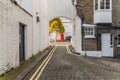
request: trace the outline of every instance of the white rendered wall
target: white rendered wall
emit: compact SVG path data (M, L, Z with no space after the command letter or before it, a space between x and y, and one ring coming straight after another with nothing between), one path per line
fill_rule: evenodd
M72 21L67 18L62 18L60 17L61 20L65 29L64 36L64 37L68 36L72 36L73 34L73 25Z
M105 10L107 11L101 10L103 11L98 11L94 12L94 21L95 25L97 23L112 23L112 11L107 10L109 11Z
M50 7L48 7L48 0L41 0L40 3L40 44L41 42L40 47L41 51L42 50L49 46L49 38L48 29L49 25L48 16L48 9L50 9Z
M82 34L81 30L82 32L81 27L81 21L79 17L79 16L76 15L75 17L74 26L75 30L72 40L72 44L76 51L77 52L81 53L82 51Z
M26 25L26 41L25 46L26 44L25 50L26 54L25 52L25 58L26 60L30 58L32 55L32 17L25 12L17 6L14 4L10 2L12 1L8 0L3 0L1 1L0 2L0 74L1 74L7 70L12 69L10 68L17 67L19 64L19 22L20 22Z
M34 0L33 3L33 53L34 55L40 51L40 22L37 22L37 15L40 19L40 0Z
M95 57L102 57L102 52L100 51L82 51L81 54L82 55L90 56Z
M71 23L63 23L65 30L64 34L66 35L64 36L72 36L73 34L73 24Z

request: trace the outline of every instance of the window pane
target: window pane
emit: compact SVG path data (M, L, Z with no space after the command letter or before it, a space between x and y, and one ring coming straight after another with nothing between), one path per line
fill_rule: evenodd
M86 28L88 29L89 32L90 30L90 28Z
M85 36L94 36L94 31L93 27L89 27L85 28Z
M118 41L120 41L120 34L118 34Z
M85 28L85 31L87 31L87 28Z
M91 31L90 33L89 31L89 35L92 35Z
M98 10L98 0L95 0L95 10Z
M92 35L95 35L93 33L92 31Z
M104 3L104 0L100 0L100 2Z
M104 9L104 0L100 0L100 9Z
M120 38L120 34L118 34L119 39Z
M111 33L110 40L110 45L113 45L113 35Z
M87 32L87 37L89 34L89 32Z
M106 9L110 9L110 0L106 0Z
M110 9L110 6L106 6L106 9Z
M118 45L120 45L120 42L118 42Z
M92 33L93 32L93 28L91 28Z
M106 2L106 5L110 5L110 2Z

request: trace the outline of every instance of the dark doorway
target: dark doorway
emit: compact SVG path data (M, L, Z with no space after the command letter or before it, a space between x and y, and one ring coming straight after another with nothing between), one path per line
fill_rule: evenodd
M19 58L20 62L25 60L25 25L24 25L20 23L19 26Z

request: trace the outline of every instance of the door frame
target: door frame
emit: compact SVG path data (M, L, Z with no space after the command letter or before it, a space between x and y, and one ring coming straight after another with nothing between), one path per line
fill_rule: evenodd
M23 26L24 28L24 60L22 61L26 60L27 47L27 25L23 23L19 22L19 31L20 31L20 27ZM19 62L21 62L20 59L20 51L19 52ZM19 46L19 51L20 49L20 48ZM20 34L20 32L18 33ZM20 43L19 45L20 46Z
M111 43L111 33L103 33L101 37L101 49L102 49L102 57L113 57L114 55L113 53L114 52L114 39L112 40L113 41L113 45L111 46L110 42ZM108 50L108 48L109 48L108 54L104 53L104 51L103 50L107 49ZM106 40L103 40L103 37L106 37L106 36L103 35L107 35L107 39ZM107 44L107 42L105 42L106 41L109 40L109 43ZM109 47L106 47L106 48L104 46L109 45ZM108 37L109 37L109 38ZM105 38L104 39L105 39ZM104 42L103 42L104 41ZM106 43L106 44L105 43ZM105 48L105 49L104 49ZM106 51L105 51L106 52ZM106 55L105 54L106 54Z

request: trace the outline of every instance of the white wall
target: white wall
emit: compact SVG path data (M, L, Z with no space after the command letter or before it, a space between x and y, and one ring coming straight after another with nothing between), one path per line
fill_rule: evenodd
M108 10L105 11L103 10L99 11L95 11L94 14L94 21L95 25L97 23L112 23L112 11Z
M100 51L81 51L81 55L83 55L95 57L102 57L102 52Z
M40 0L34 0L33 3L33 53L35 54L39 52L40 50L40 22L37 22L37 18L36 20L37 16L40 18Z
M13 67L17 67L19 64L19 22L20 22L26 25L26 46L25 53L26 51L25 55L25 59L29 59L32 55L32 26L33 28L32 23L32 17L25 12L17 6L14 4L10 2L12 1L8 0L3 0L1 1L0 2L0 74L1 74L7 70L8 70Z
M63 23L65 29L64 36L64 37L68 36L72 36L73 34L73 24L71 23Z
M79 52L79 54L82 50L82 35L81 31L82 33L81 26L81 21L79 17L79 15L78 17L76 14L74 23L75 27L74 25L75 30L72 40L72 44L76 51L77 52Z
M64 36L64 37L68 36L72 36L73 34L73 25L72 21L67 18L62 18L60 17L61 20L65 29Z
M50 9L50 7L48 7L48 0L41 0L40 3L40 44L41 42L40 47L41 51L42 50L49 46L49 38L48 29L49 25L48 16L48 9Z

